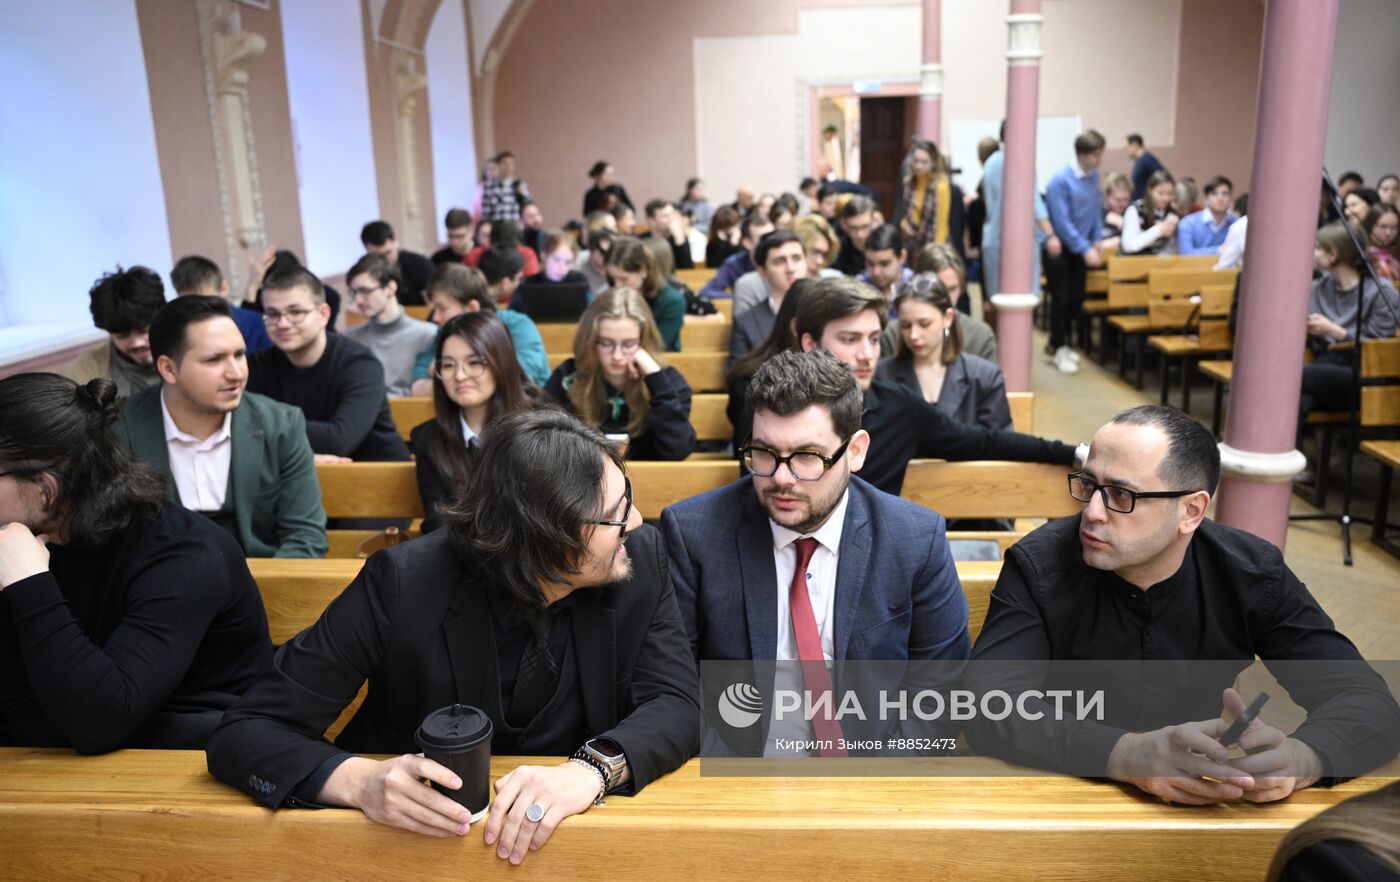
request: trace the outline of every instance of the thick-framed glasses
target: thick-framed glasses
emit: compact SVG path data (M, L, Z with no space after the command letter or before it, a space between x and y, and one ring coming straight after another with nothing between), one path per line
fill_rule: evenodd
M830 457L814 451L799 451L783 456L768 448L747 444L739 449L744 465L754 476L767 478L775 475L779 467L786 464L797 481L812 482L819 481L843 456L853 436L848 436Z
M263 315L264 323L269 326L277 326L284 317L294 326L300 326L313 311L294 307L283 312L273 311L265 311Z
M1179 498L1199 491L1191 490L1137 492L1120 486L1101 484L1081 471L1068 475L1070 495L1079 502L1090 503L1095 492L1100 492L1105 506L1110 511L1127 514L1133 512L1137 499Z
M437 372L440 377L456 377L459 373L469 379L479 378L486 372L488 365L486 361L478 359L472 359L459 362L450 360L439 362L437 366Z
M616 520L606 519L596 519L588 522L605 526L616 526L625 531L629 521L633 503L633 492L630 477L624 476L625 487L624 492L625 507L621 519Z
M641 347L641 340L626 340L622 341L604 340L600 339L597 343L597 347L602 351L607 352L619 351L625 355L631 355L636 353Z

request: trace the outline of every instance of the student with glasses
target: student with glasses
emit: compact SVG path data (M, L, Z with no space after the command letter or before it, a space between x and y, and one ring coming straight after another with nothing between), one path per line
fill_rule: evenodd
M740 451L749 477L666 508L661 517L674 583L694 660L796 661L807 664L778 666L778 688L824 693L833 687L826 663L856 660L958 660L969 656L968 609L947 544L943 519L932 511L878 490L858 478L872 440L861 427L863 395L851 371L827 351L777 353L758 369L746 390L752 433ZM821 717L809 723L745 730L746 744L729 744L743 755L779 752L774 738L829 741L858 734ZM860 728L859 737L888 738L893 728L876 723L876 729Z
M400 282L397 269L381 254L366 254L347 273L347 294L354 308L366 320L345 330L345 336L367 347L385 367L387 393L391 396L402 397L410 394L415 363L419 354L431 346L437 331L430 323L410 317L396 295Z
M279 274L269 274L262 286L263 317L274 346L248 357L249 380L247 390L300 408L305 416L308 439L318 462L355 461L409 461L409 451L394 425L387 402L384 367L367 347L342 335L328 334L330 314L319 280L303 267Z
M275 665L225 714L206 751L211 773L269 808L324 806L355 807L377 822L437 837L465 837L471 823L467 809L439 791L463 786L452 770L422 756L413 736L428 713L459 702L480 709L492 722L492 754L557 758L517 768L494 781L494 797L480 838L499 858L517 864L546 843L557 826L615 793L633 795L692 756L700 746L704 723L695 668L690 659L660 537L633 506L621 456L603 436L563 412L544 410L508 414L488 425L463 494L443 513L444 529L376 554L318 622L284 646ZM367 699L332 745L321 737L368 680ZM383 761L363 754L395 755Z
M1022 690L1046 687L1044 660L1111 661L1118 670L1145 671L1137 662L1212 661L1189 678L1178 672L1174 688L1143 701L1142 683L1127 683L1134 696L1109 691L1101 720L1031 722L1014 719L976 724L968 733L974 749L1021 763L1124 781L1175 804L1204 804L1232 800L1272 802L1313 784L1327 784L1392 759L1400 748L1400 710L1388 689L1286 565L1279 548L1248 533L1213 522L1205 516L1220 475L1219 451L1209 431L1193 418L1172 408L1144 404L1121 412L1095 434L1083 469L1069 476L1069 493L1085 505L1081 514L1050 521L1008 550L974 653L973 661L1042 662L1003 670L996 688ZM1231 684L1257 658L1266 661L1349 662L1347 673L1322 674L1340 666L1278 665L1270 670L1308 717L1291 735L1257 719L1238 741L1247 755L1233 759L1217 739L1246 706Z
M495 312L465 312L445 322L438 334L432 355L431 374L435 417L411 429L410 445L415 455L417 480L424 511L423 534L438 528L442 523L438 504L451 501L465 481L474 451L479 447L480 436L490 422L507 414L541 407L542 394L522 373L508 328ZM475 272L467 267L453 267L464 272Z
M558 366L545 385L544 393L589 425L608 435L627 435L627 458L645 460L683 460L693 451L697 437L690 422L692 391L680 373L666 363L663 344L650 308L637 289L615 286L597 297L581 316L574 340L574 356Z

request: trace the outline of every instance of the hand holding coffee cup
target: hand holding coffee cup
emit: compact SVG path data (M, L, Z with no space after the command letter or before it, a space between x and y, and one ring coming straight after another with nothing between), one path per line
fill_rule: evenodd
M457 787L444 786L436 788L471 812L470 822L475 822L485 816L489 802L490 760L490 745L494 725L483 711L467 705L455 704L436 710L424 720L414 737L427 758L447 769L460 781Z

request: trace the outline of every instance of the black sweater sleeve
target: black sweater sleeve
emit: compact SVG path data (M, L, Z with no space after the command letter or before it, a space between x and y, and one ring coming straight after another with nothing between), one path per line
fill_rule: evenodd
M359 449L374 427L384 401L385 391L385 376L382 364L369 352L335 359L331 366L335 374L327 378L336 384L336 402L333 416L328 420L307 420L307 433L314 452L350 457Z
M696 437L690 418L692 391L680 374L674 367L667 367L644 378L650 395L650 406L647 431L638 438L632 439L628 457L636 459L676 461L686 459L694 449Z
M902 394L897 399L907 411L908 417L917 427L917 456L955 461L992 460L1039 462L1070 466L1074 465L1075 447L1061 442L1015 432L998 431L957 421L912 394Z
M96 644L76 621L53 573L46 571L13 584L4 590L33 694L46 715L80 754L95 754L118 748L153 715L183 681L210 625L219 614L229 587L220 567L201 566L182 553L166 553L153 559L131 579L121 622L101 646ZM199 568L200 578L191 579L192 566Z

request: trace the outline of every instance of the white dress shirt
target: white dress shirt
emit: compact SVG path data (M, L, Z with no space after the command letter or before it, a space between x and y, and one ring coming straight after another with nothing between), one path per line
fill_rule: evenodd
M806 569L807 589L820 638L824 658L830 663L834 658L834 641L835 593L840 541L849 499L849 487L827 520L816 532L807 535L819 542ZM776 575L777 605L776 661L797 661L800 657L792 621L789 592L797 561L797 550L793 543L804 535L779 525L770 519ZM764 753L768 756L805 755L816 752L808 750L778 749L777 739L808 740L814 738L812 724L799 714L786 714L784 720L775 720L770 727ZM775 676L775 690L800 691L804 688L799 664L779 664ZM839 696L833 696L834 700L839 707Z
M472 445L472 441L478 437L476 432L472 430L465 419L464 413L459 410L459 418L464 440L464 445L469 449Z
M220 429L201 441L177 428L166 405L163 388L160 397L161 408L170 469L183 507L198 512L217 512L223 508L228 485L232 451L230 431L232 412L227 413Z
M1137 203L1133 203L1124 211L1124 221L1120 241L1120 252L1126 255L1136 254L1153 245L1163 237L1162 224L1165 219L1165 214L1159 219L1155 219L1151 227L1144 228L1141 214ZM1175 237L1173 236L1154 254L1167 255L1175 253Z
M1241 218L1232 225L1227 233L1226 238L1219 251L1220 259L1214 267L1215 271L1237 268L1242 268L1247 235L1248 215Z

